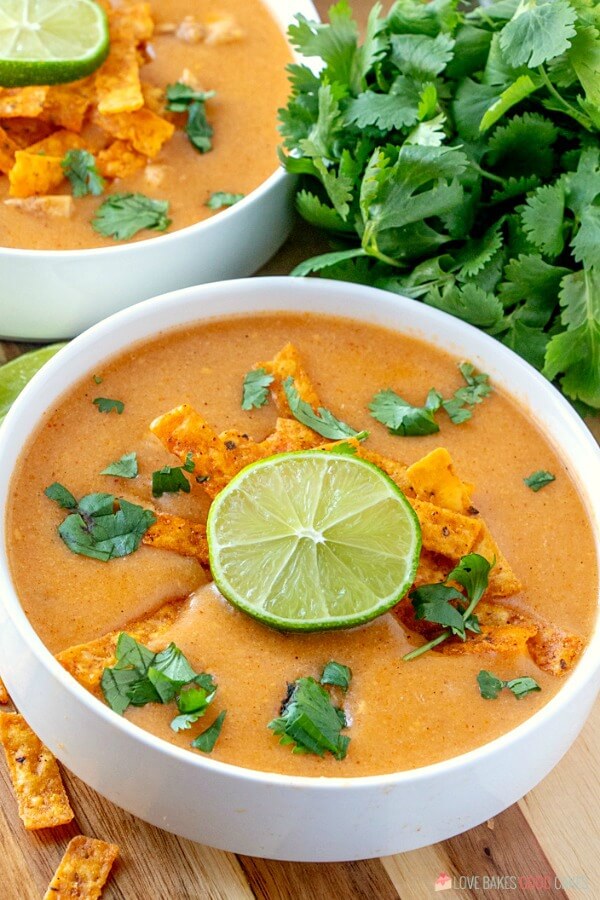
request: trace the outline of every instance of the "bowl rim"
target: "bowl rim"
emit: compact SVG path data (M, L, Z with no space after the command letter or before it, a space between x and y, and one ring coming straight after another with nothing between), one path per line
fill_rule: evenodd
M567 706L573 696L586 687L594 689L600 681L600 598L593 632L577 666L557 692L544 706L515 728L472 750L426 766L385 774L357 776L312 776L292 775L247 768L197 755L148 732L113 711L88 691L63 668L43 642L27 618L12 580L5 538L5 520L4 516L0 521L0 609L9 618L46 672L93 715L99 715L107 726L119 729L134 741L141 741L149 751L191 767L260 784L321 791L344 786L358 791L395 787L450 774L493 756L512 744L525 740ZM165 307L174 312L172 325L156 329L158 333L178 330L194 321L209 321L236 315L231 313L201 316L196 320L176 306L177 300L184 304L206 293L218 296L265 290L279 296L287 290L336 295L342 286L345 293L379 305L382 311L387 306L413 312L418 302L417 318L424 320L399 332L411 334L430 321L451 325L480 343L473 353L493 349L504 367L507 363L512 380L521 373L540 390L546 401L568 422L567 442L600 457L596 440L567 400L534 368L511 350L478 329L446 313L401 295L362 285L323 279L296 279L286 275L221 281L179 289L124 309L84 331L48 361L44 367L46 375L58 372L98 339L118 333L128 322L155 316ZM25 388L8 413L0 430L0 494L9 492L13 471L2 465L2 457L11 443L13 423L24 417L30 396L42 390L45 380L38 372ZM582 478L579 492L595 539L597 570L600 566L600 494L596 498L591 487ZM27 425L25 437L19 440L19 455L44 416ZM146 334L119 347L111 356L121 355L126 347L144 343L150 336ZM65 372L65 384L58 397L84 376L68 377ZM559 442L551 439L546 430L543 434L560 457ZM276 311L274 306L265 310L248 309L248 315ZM354 313L345 318L361 321ZM510 398L519 403L516 395L508 393ZM325 309L320 315L333 314ZM400 330L386 324L390 330Z
M208 218L176 230L149 236L137 241L127 241L107 246L84 248L56 249L38 249L0 246L0 257L15 257L23 261L32 258L68 263L72 259L98 258L108 254L112 256L140 252L140 246L159 243L161 248L177 238L182 239L188 235L193 238L199 231L203 233L215 227L217 222L221 223L243 213L246 208L290 177L280 163L273 171L251 191L235 204L222 210ZM298 13L309 14L316 20L321 21L313 0L258 0L267 10L282 34L292 55L292 60L297 61L298 55L288 40L286 32L276 14L276 9L289 25Z

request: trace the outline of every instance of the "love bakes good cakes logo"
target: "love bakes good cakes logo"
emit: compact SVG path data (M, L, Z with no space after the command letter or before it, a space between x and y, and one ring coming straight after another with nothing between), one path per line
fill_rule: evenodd
M583 875L531 874L521 875L470 875L450 876L445 872L441 872L434 882L434 891L439 892L451 890L458 891L484 891L489 890L529 892L548 892L548 894L568 889L582 891L588 891L591 886L588 878Z

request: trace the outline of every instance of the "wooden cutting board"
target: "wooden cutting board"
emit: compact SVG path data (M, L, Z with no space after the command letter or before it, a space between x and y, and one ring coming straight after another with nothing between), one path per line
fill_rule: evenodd
M38 900L44 892L71 836L81 833L118 843L122 853L103 895L106 900L241 900L254 897L272 900L395 900L422 900L434 896L434 883L445 872L454 886L441 894L446 898L566 898L600 897L600 703L579 738L557 768L530 794L491 821L454 838L424 849L382 859L339 864L308 864L276 862L230 854L187 841L150 826L112 805L64 770L64 777L76 817L69 827L28 834L20 823L4 759L0 759L0 900ZM298 261L325 248L320 238L302 223L276 258L263 270L263 274L287 274ZM0 363L28 349L25 345L0 342ZM352 5L363 23L370 6L369 0L354 0ZM318 0L317 5L323 13L329 4Z

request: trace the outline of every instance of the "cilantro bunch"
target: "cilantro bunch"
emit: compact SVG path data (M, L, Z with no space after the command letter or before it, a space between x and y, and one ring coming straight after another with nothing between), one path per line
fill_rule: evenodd
M303 64L290 65L291 97L280 115L287 170L302 176L296 207L306 220L331 233L335 250L301 264L294 272L370 284L419 299L475 325L502 341L555 381L583 413L600 407L600 5L594 0L503 0L466 12L458 0L397 0L385 18L378 3L373 7L362 44L346 0L330 8L330 24L314 23L300 15L289 31L292 43L303 56L321 58L320 73Z

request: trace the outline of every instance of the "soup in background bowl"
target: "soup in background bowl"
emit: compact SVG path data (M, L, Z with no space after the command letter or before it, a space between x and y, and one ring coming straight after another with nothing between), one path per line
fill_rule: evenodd
M14 471L6 525L12 579L6 571L3 677L27 720L64 763L102 793L146 819L206 843L251 854L300 859L348 859L396 852L442 839L490 817L522 795L552 767L579 731L597 688L597 665L593 657L597 586L594 512L585 480L598 455L592 437L558 393L504 347L438 312L373 290L334 283L269 279L194 288L119 315L82 336L44 370L45 386L33 381L7 419L0 449L3 472ZM408 474L437 447L447 447L459 477L477 485L463 516L490 529L502 579L482 602L483 635L472 635L478 652L432 651L408 662L401 657L424 643L417 624L391 612L355 630L284 636L227 605L213 590L198 559L144 543L126 558L100 562L70 552L56 533L64 514L43 493L51 482L63 482L76 497L103 489L158 510L160 515L201 522L209 501L202 480L188 492L151 497L150 473L177 462L147 428L152 419L185 402L222 435L234 454L249 434L260 442L279 428L272 403L250 412L240 409L241 380L259 362L272 359L291 340L321 404L339 418L371 433L359 449L400 481L404 475L389 460L408 462ZM206 725L225 707L228 716L209 759L189 747L197 731L172 732L173 710L153 702L119 717L79 685L50 655L142 620L173 599L182 604L158 643L176 642L196 671L210 671L220 686ZM267 727L285 697L287 681L318 674L331 658L352 668L352 685L342 700L350 742L344 759L292 753ZM440 410L439 432L419 437L392 436L366 410L375 393L390 387L417 405L433 386L446 398L461 386L456 364L466 359L488 376L495 391L472 410L472 419L457 426ZM509 625L528 641L527 624L554 631L543 652L485 647L499 610L511 610ZM519 676L533 678L540 688L519 700L507 689L497 699L484 699L476 680L482 670L508 682ZM413 483L405 489L421 520L428 577L434 560L444 575L438 539L427 525L428 504ZM135 449L141 474L127 482L98 474L110 462ZM522 482L536 469L551 471L556 480L537 493ZM98 414L97 394L124 402L124 410ZM462 549L484 551L481 539ZM132 775L131 756L144 761ZM35 676L37 692L22 689ZM331 835L330 814L340 823ZM104 745L102 760L92 749ZM202 797L202 815L193 799Z

